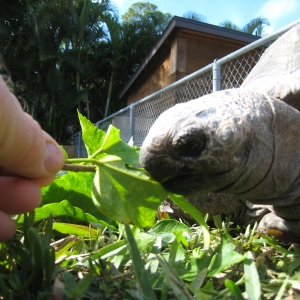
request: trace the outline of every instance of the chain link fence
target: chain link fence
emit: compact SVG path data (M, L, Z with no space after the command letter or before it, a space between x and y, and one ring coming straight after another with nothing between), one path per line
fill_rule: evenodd
M227 89L236 88L240 87L243 82L256 64L258 62L266 47L259 47L252 50L233 59L222 65L221 73L222 71L221 79L221 83L222 89Z
M272 42L289 29L297 24L300 20L297 20L291 24L238 50L222 58L170 85L142 99L98 122L96 124L100 129L107 130L108 126L111 124L120 129L121 138L124 142L128 142L132 137L135 145L141 146L150 128L161 113L176 104L192 100L221 89L239 88L243 82L258 61L265 50ZM74 134L74 142L78 156L83 157L87 155L81 139L81 133Z

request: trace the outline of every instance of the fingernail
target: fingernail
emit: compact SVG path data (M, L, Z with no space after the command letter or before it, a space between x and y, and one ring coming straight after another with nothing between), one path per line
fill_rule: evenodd
M54 143L48 142L46 142L46 158L44 164L45 164L45 168L50 172L55 172L59 171L62 166L64 162L64 155L62 151L58 145Z

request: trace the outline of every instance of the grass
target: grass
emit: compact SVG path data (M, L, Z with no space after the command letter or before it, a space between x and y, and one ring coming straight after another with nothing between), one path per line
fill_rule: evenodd
M145 231L129 225L115 224L103 228L96 223L92 225L84 222L76 223L70 218L48 218L36 222L33 213L24 216L23 226L18 231L14 239L0 245L0 299L162 299L277 299L300 299L300 249L298 245L279 242L273 237L257 233L255 227L241 228L235 226L228 221L222 222L219 217L215 217L215 224L209 228L210 242L208 247L204 242L202 226L189 226L182 222L170 219L162 220L149 230Z

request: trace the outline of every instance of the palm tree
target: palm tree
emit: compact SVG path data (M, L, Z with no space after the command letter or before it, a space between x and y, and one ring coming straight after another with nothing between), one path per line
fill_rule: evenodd
M259 17L253 19L243 27L240 27L233 23L229 20L226 20L221 23L220 24L221 27L226 27L226 28L234 30L239 31L258 36L262 36L263 34L263 30L265 25L269 26L270 24L268 20L265 18Z
M194 11L188 11L183 14L184 19L185 18L190 19L201 22L206 22L206 17L197 13Z
M101 119L104 115L124 107L125 103L118 101L118 93L134 72L158 38L172 16L157 11L156 6L142 5L142 9L130 16L135 20L128 22L119 22L117 13L109 0L96 1L90 0L62 0L48 1L28 0L24 1L10 0L15 5L9 5L4 0L5 10L0 11L0 34L2 45L0 52L0 56L4 58L11 72L16 94L23 105L32 116L38 120L42 127L58 140L66 141L70 135L66 133L66 127L77 126L76 108L80 108L81 112L93 121Z
M69 62L76 70L76 89L78 94L82 88L82 76L87 79L89 70L86 66L88 61L88 53L92 43L96 43L105 37L105 33L103 29L103 24L107 15L110 16L115 13L116 13L113 6L109 0L104 0L100 2L94 2L90 0L84 0L86 1L81 1L79 6L72 5L73 1L71 1L68 10L68 18L69 22L65 23L65 30L67 39L65 40L66 48L63 56L65 60L69 60ZM89 99L85 99L87 116L90 120L90 112ZM87 90L88 86L88 82L85 79L85 89ZM83 57L84 53L86 57Z
M111 56L107 58L110 66L111 67L109 85L106 101L105 107L104 118L108 116L113 87L114 79L117 66L122 58L122 50L123 46L122 43L121 26L119 22L117 17L107 14L101 18L104 21L107 28L106 35L106 41L111 51Z

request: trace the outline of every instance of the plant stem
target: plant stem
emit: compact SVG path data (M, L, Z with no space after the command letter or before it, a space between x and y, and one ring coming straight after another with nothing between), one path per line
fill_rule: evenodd
M83 163L92 163L96 165L100 164L99 163L99 161L95 159L87 158L74 158L70 159L66 159L65 162L66 164Z
M67 159L65 160L65 164L62 169L63 170L77 172L94 172L96 171L96 167L99 166L99 161L94 159L88 158L75 158L71 159ZM91 163L94 165L83 165L80 163Z
M96 166L94 165L86 165L70 164L65 164L62 169L63 170L77 172L95 172L96 170Z

